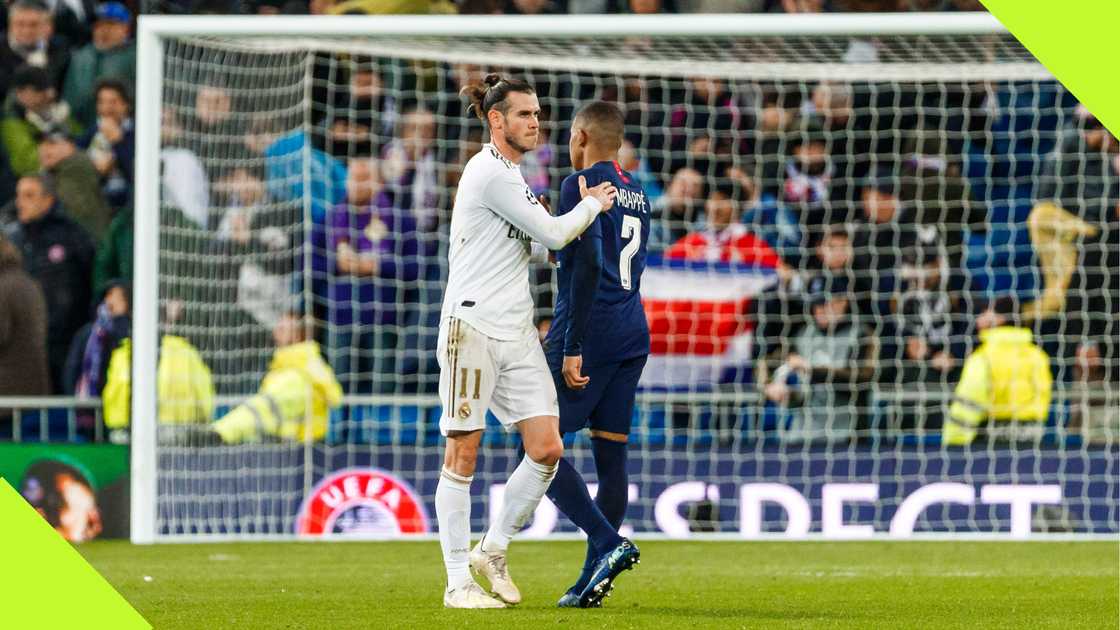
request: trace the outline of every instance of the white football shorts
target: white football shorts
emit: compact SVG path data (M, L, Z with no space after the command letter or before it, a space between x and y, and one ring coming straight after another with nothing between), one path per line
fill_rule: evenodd
M507 431L511 431L516 423L536 416L559 416L559 411L555 386L541 345L534 329L529 328L522 339L511 341L498 340L481 333L464 320L452 316L444 319L440 326L437 350L440 369L439 392L443 406L440 422L441 433L446 436L450 431L471 431L485 428L487 409L491 410Z

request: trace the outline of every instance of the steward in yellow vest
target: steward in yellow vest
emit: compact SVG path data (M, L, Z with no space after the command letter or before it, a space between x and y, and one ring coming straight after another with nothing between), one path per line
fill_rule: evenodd
M342 389L329 365L322 359L318 345L313 341L304 341L303 319L294 314L285 314L272 332L278 347L262 382L258 393L233 409L211 426L225 444L259 442L268 437L286 440L322 440L326 434L330 409L341 405Z
M977 319L981 344L966 360L943 431L942 439L944 444L953 446L970 444L975 438L979 427L988 422L992 435L997 437L1005 432L1011 439L1040 436L1047 417L1051 398L1052 379L1049 356L1034 343L1031 329L1008 325L1007 309L996 306L985 310Z
M158 414L160 423L179 425L208 423L212 419L215 393L211 373L198 351L184 338L165 334L161 341L157 371ZM111 353L102 395L104 422L108 429L125 429L130 423L131 387L131 340L126 338Z

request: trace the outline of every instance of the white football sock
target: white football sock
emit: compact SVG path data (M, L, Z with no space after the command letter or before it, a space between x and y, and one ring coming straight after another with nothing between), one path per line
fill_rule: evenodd
M519 531L530 518L549 487L557 471L557 464L546 465L535 462L527 454L510 477L505 487L503 506L500 514L492 520L482 546L484 552L506 551L512 537Z
M439 531L439 537L447 574L448 588L457 587L471 579L468 562L470 547L470 514L471 508L470 485L473 477L463 477L452 472L445 467L442 470L435 494L435 506Z

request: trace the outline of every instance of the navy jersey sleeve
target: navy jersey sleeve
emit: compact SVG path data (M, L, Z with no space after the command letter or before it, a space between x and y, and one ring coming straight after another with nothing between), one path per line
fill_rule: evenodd
M600 222L597 218L577 240L568 246L569 255L565 257L566 264L570 265L571 279L569 293L570 315L564 337L564 356L577 356L583 353L582 346L595 300L603 262ZM560 213L566 213L580 201L577 174L567 177L561 186L561 202ZM596 184L588 181L589 187Z

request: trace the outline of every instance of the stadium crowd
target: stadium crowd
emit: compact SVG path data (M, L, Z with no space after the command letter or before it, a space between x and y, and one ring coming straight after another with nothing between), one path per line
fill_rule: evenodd
M555 191L566 168L566 125L574 103L593 98L617 101L627 114L628 132L620 162L644 183L656 213L651 251L660 258L732 264L774 277L769 288L727 318L732 326L754 331L750 360L724 371L715 386L754 388L768 403L770 426L787 440L850 439L876 422L869 411L871 386L958 388L949 419L942 417L942 401L899 404L893 430L950 428L967 444L987 413L1039 427L1049 414L1050 382L1114 387L1117 380L1117 270L1120 251L1120 145L1098 120L1057 86L948 84L929 91L918 86L838 83L730 83L709 77L657 82L634 76L576 82L566 74L513 69L539 87L543 143L521 165L534 194ZM310 130L261 113L218 74L198 77L162 111L161 253L182 276L169 278L162 292L163 360L187 360L198 379L180 397L254 392L270 353L241 352L253 340L306 320L345 393L424 393L434 387L434 349L450 207L460 168L482 143L482 126L464 112L457 90L482 70L465 64L412 64L357 55L315 54ZM0 396L72 395L106 399L106 423L125 407L132 257L134 3L16 0L8 3L0 59ZM979 10L975 0L536 0L439 2L174 0L143 8L167 13L334 14L369 13L524 13ZM1012 364L1026 352L1040 367L1028 381L1006 383L969 365L973 354L990 364ZM1071 414L1083 426L1116 423L1113 411L1087 408ZM176 411L176 423L211 421L212 402ZM1022 400L992 401L999 387L1011 387ZM551 298L542 290L540 310L545 328Z

